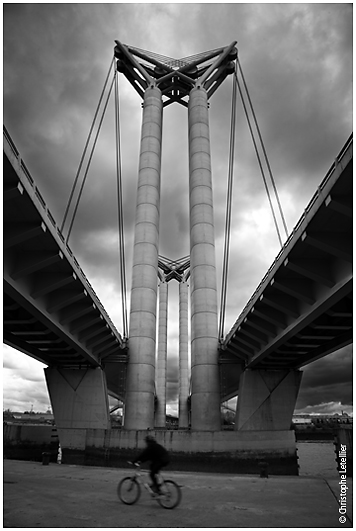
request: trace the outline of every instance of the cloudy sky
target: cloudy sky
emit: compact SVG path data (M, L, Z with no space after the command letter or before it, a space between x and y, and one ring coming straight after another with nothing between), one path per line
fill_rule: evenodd
M177 59L237 42L240 60L273 172L288 228L290 232L352 130L352 4L304 4L116 3L112 4L4 4L4 51L3 70L4 122L54 217L61 224L98 101L112 57L115 40ZM237 114L231 245L225 329L227 333L278 253L280 246L240 99ZM119 282L116 191L114 102L111 98L71 235L70 246L118 330L123 331ZM160 234L160 255L176 260L189 254L187 109L172 104L164 110ZM346 348L306 367L297 405L298 412L352 412L352 348ZM128 291L130 287L136 188L142 108L140 97L121 75L119 81L121 122L123 192ZM219 290L221 282L229 144L232 80L230 76L210 99L210 118L215 217L216 257ZM45 411L49 405L42 364L4 345L4 409ZM169 283L168 412L177 411L178 319L177 282Z

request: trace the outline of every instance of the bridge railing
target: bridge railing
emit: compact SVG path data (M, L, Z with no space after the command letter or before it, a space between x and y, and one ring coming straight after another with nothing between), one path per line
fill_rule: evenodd
M286 249L294 238L298 230L305 220L307 215L311 210L323 190L329 181L335 170L337 165L342 159L353 142L353 134L351 133L335 160L327 172L321 183L312 197L300 218L299 219L270 267L255 290L229 332L228 336L239 322L241 322L250 309L251 304L274 269L275 269Z
M353 141L353 135L351 134L333 163L326 174L324 178L309 202L302 215L295 226L292 233L288 239L286 244L305 219L306 215L310 211L333 174L337 165L342 159L345 154Z
M17 158L19 157L19 153L7 130L5 126L3 126L3 133L11 149L16 157Z
M67 243L57 224L35 182L24 162L9 133L4 124L3 129L3 134L7 144L18 161L23 173L34 192L44 212L65 248L70 257L72 264L79 274L92 297L95 303L102 313L105 319L112 329L122 341L121 336L110 318L92 286L74 255L73 252Z

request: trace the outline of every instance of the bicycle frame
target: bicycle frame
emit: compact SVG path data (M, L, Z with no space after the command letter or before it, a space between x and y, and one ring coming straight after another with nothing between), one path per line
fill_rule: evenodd
M144 474L142 470L140 465L135 465L136 469L134 472L133 479L135 479L139 484L143 485L148 492L152 495L156 494L151 488L148 482L146 482L141 479ZM157 475L156 473L157 481L157 482L160 487L160 488L164 490L164 481L163 476L159 472Z

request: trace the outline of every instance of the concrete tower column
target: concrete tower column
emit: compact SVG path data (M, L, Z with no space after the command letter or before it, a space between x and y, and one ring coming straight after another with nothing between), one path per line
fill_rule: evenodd
M160 199L161 146L162 134L162 102L161 91L156 87L149 87L145 92L144 96L137 197L133 258L129 342L129 360L127 378L125 414L125 429L142 429L153 428L154 424L155 359L158 252Z
M157 353L156 376L156 390L157 400L155 416L155 427L159 427L161 428L166 426L166 386L167 364L167 336L168 300L168 284L164 279L159 285L159 308L158 331L158 346Z
M195 87L190 93L188 109L189 137L189 180L190 202L190 243L191 299L191 354L192 358L191 367L192 392L191 401L191 424L193 430L220 430L220 403L218 357L218 325L215 257L214 227L209 128L207 93L203 87Z
M188 398L189 396L189 379L188 356L188 285L186 281L181 281L179 284L179 428L188 428L189 424Z

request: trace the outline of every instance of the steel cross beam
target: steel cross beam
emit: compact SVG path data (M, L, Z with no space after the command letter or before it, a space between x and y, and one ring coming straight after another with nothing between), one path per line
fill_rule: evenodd
M123 74L142 98L145 90L149 87L158 86L166 98L163 103L164 107L175 102L187 107L188 103L184 98L188 96L192 88L200 86L206 89L209 99L228 75L232 74L235 70L234 62L237 57L236 41L225 47L212 50L196 55L179 59L171 58L123 44L117 39L114 54L117 59L117 70Z
M173 279L177 280L178 282L185 281L189 278L190 272L190 260L189 256L184 257L177 260L171 260L162 256L159 256L158 264L158 268L163 272L163 274L158 270L158 274L161 281L164 275L166 283Z

